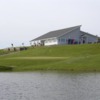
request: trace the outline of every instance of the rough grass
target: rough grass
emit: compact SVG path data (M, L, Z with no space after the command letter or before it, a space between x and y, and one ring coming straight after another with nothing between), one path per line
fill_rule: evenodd
M0 50L0 55L2 55L10 53L9 51Z
M0 66L9 66L11 67L13 71L25 71L42 70L58 70L75 71L100 71L100 44L86 44L84 45L68 45L58 46L44 47L40 47L30 48L26 51L16 52L18 53L2 56L0 58Z

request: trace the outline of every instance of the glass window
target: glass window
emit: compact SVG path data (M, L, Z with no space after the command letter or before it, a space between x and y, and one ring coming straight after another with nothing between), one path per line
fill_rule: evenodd
M62 37L61 42L65 42L65 39L63 38Z

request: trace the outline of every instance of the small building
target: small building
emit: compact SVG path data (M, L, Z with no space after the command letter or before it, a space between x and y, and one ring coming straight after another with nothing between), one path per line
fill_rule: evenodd
M76 26L68 28L57 30L49 32L30 41L31 44L34 45L42 45L47 46L52 45L56 45L71 44L84 44L93 43L97 43L98 41L98 37L94 35L90 34L86 32L84 32L80 30L81 26L81 25L77 26Z

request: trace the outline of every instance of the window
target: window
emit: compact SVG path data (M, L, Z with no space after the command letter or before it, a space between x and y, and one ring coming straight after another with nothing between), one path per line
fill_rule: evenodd
M61 38L61 42L65 42L65 38Z

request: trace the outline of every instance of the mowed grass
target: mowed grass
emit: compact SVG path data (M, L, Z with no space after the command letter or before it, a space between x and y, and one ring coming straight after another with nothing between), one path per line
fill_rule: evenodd
M10 67L12 71L25 71L42 70L57 70L62 71L60 70L71 71L100 71L100 44L86 44L82 45L67 45L57 46L43 47L39 47L29 48L28 50L24 51L18 52L11 54L3 56L0 57L0 66L6 66Z

